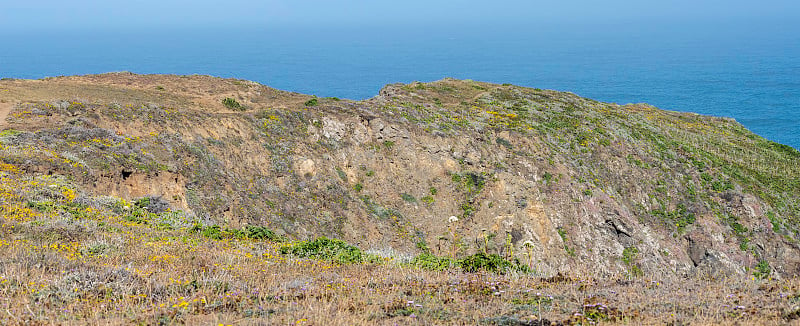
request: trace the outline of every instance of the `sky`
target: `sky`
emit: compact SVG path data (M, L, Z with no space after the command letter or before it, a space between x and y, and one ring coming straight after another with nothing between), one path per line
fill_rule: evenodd
M6 31L22 31L63 29L131 29L176 27L243 26L395 26L453 24L479 26L483 24L545 24L632 23L663 22L677 24L684 22L767 22L800 20L800 1L794 0L668 0L556 0L540 1L533 0L455 1L416 0L392 1L362 0L225 0L147 0L125 1L91 0L3 0L0 4L0 28Z

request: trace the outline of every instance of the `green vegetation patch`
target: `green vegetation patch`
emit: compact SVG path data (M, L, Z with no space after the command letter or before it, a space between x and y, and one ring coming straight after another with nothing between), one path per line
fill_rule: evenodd
M500 274L504 274L510 271L530 272L528 267L519 263L515 258L514 261L510 261L496 254L477 253L466 257L458 261L459 266L464 270L462 271L473 273L482 270Z
M18 135L22 133L23 132L18 130L12 129L7 129L0 132L0 138L5 137L12 137Z
M409 264L413 266L421 269L437 271L441 271L453 268L453 267L457 266L457 262L449 257L442 257L434 255L430 253L423 253L416 256Z
M222 100L222 104L227 108L232 109L230 110L242 111L246 110L246 108L233 98L227 97L229 98L225 98Z
M670 223L675 225L678 231L682 233L686 227L696 222L696 218L695 214L687 210L686 206L683 204L678 204L676 209L672 211L668 211L663 208L651 211L654 216L660 217Z
M486 183L486 178L483 173L467 172L462 173L453 173L451 176L451 180L456 184L459 189L464 191L470 196L474 196L480 193L484 187Z
M639 253L639 249L633 246L629 246L631 247L627 247L623 250L622 257L622 261L627 265L632 276L640 276L644 275L644 273L636 262L637 257Z
M755 266L755 270L753 273L754 276L763 279L769 277L769 276L771 272L771 268L767 260L762 260Z
M342 240L324 237L320 237L310 241L304 241L282 247L280 250L281 254L286 254L296 256L294 257L309 258L333 261L341 263L360 263L365 261L366 256L359 248L349 244Z
M429 252L425 252L416 256L409 264L415 267L426 270L441 271L456 268L461 268L464 272L473 273L481 271L485 271L500 274L506 274L507 272L514 271L526 273L530 272L529 267L522 264L516 259L512 260L508 260L499 255L495 254L477 253L458 260L448 257L437 256Z
M207 238L216 240L231 239L242 239L265 240L276 242L280 242L284 240L283 238L277 235L271 230L265 227L259 226L247 226L243 229L224 228L218 225L205 226L201 224L197 223L188 230L193 233L198 233Z
M417 199L413 196L409 194L405 193L401 193L400 195L403 200L410 203L416 203L417 201Z
M310 99L303 104L306 106L317 106L318 104L318 100L317 98L314 98Z

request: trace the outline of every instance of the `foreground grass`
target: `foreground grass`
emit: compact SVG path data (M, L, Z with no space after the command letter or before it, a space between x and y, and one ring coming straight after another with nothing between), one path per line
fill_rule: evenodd
M112 198L82 198L66 181L53 177L29 177L7 164L0 168L0 215L0 324L251 324L330 325L459 324L524 325L616 323L649 324L684 323L717 324L783 324L798 317L797 306L800 301L800 280L707 279L594 278L590 275L543 277L519 268L502 274L452 267L438 271L419 268L395 258L366 255L360 249L335 240L289 243L265 229L253 228L234 230L204 225L177 212L149 213L146 202L131 203ZM313 248L319 247L342 249L328 254Z

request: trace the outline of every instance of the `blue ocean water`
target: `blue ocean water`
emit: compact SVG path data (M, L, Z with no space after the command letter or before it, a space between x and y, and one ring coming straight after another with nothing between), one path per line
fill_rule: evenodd
M428 81L451 77L566 91L598 100L623 104L645 102L663 109L732 117L766 138L800 149L800 28L767 25L758 27L731 25L677 26L538 26L532 24L521 26L468 27L440 26L398 26L390 28L283 28L179 29L127 31L74 31L0 32L0 77L28 78L121 71L143 73L204 74L253 80L276 88L323 96L357 99L373 97L382 85L397 82Z

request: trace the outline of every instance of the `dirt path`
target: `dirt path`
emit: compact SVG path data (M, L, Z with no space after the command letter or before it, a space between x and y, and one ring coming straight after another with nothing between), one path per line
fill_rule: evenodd
M7 126L6 119L8 115L11 111L13 104L11 103L4 103L0 102L0 128Z

